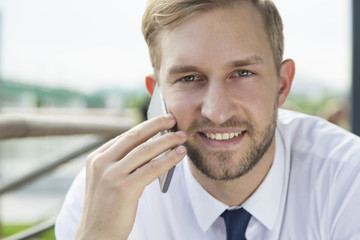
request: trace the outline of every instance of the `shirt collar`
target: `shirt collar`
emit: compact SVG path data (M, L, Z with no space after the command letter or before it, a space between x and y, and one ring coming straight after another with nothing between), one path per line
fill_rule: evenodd
M276 130L276 148L274 160L272 166L264 180L255 192L243 203L243 207L255 218L263 224L264 224L266 228L270 230L274 227L279 211L281 203L282 196L285 192L285 176L286 178L285 169L285 159L284 146L278 130Z
M249 199L244 202L242 206L255 218L263 224L267 228L271 230L275 224L283 192L285 175L284 167L284 149L283 142L277 130L276 133L276 148L274 161L267 175L262 183ZM188 191L188 194L193 211L201 229L206 232L222 213L229 207L212 196L204 189L202 187L194 177L191 172L191 171L187 157L184 162L184 175L186 187Z
M209 194L199 183L192 174L189 164L189 160L186 156L184 163L184 175L186 187L188 191L188 194L192 208L198 223L202 230L206 232L209 228L228 206L219 201Z

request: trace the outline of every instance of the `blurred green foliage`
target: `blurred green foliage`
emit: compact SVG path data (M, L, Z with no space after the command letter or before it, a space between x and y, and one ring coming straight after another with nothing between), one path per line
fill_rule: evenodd
M94 108L102 108L106 107L106 101L109 96L118 96L112 101L124 101L124 104L120 107L142 109L144 105L146 105L148 101L148 94L144 91L129 91L122 89L118 89L114 88L110 89L104 89L91 93L85 93L73 90L61 88L53 88L30 84L22 83L14 81L0 81L0 99L2 107L21 107L21 101L35 101L35 107L39 108L46 107L73 107L74 102L81 103L79 107Z
M285 108L305 113L312 115L317 115L318 111L324 106L327 104L326 103L335 98L333 97L335 96L327 95L323 95L319 97L319 96L315 98L309 98L308 96L300 94L293 94L289 96L284 105L284 109Z
M32 227L31 225L2 225L1 228L1 235L0 237L8 237L15 234ZM50 229L40 234L35 238L32 239L47 240L51 240L55 239L55 236L54 229Z
M284 108L320 117L325 119L345 129L350 130L351 128L351 112L350 101L346 97L339 95L324 92L320 95L316 96L308 96L304 94L291 94L286 101L283 107Z
M82 101L86 103L86 107L91 108L96 108L104 106L104 99L96 94L87 94L72 90L60 88L52 88L41 86L11 81L2 81L0 87L0 94L2 106L16 107L20 100L24 96L30 96L34 99L36 107L65 107L69 105L73 101Z

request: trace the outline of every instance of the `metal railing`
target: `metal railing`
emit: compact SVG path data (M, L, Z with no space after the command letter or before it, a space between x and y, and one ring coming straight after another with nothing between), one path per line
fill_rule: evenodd
M73 146L71 149L67 149L66 153L61 153L53 159L49 159L46 164L24 175L10 181L0 183L0 196L4 194L24 186L70 161L83 154L88 152L101 145L110 139L126 131L136 124L140 118L135 115L128 117L111 117L111 118L91 116L92 117L64 116L55 116L43 115L45 116L23 114L19 115L9 114L2 114L0 117L0 140L15 138L37 137L46 136L57 136L91 134L90 140L77 146ZM53 228L55 223L55 215L41 223L14 235L4 238L4 240L13 240L28 239L38 235L43 232Z

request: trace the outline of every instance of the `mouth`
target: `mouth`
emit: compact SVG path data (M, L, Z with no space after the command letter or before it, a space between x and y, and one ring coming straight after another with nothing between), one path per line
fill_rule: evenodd
M200 139L202 143L206 148L214 149L225 149L229 150L240 145L237 145L242 141L247 132L246 130L233 130L227 129L229 130L221 129L214 129L212 130L202 131L198 132L199 139Z
M237 137L242 135L247 131L239 131L241 132L236 132L218 133L204 133L203 131L202 135L203 135L207 138L212 140L223 141L229 140Z

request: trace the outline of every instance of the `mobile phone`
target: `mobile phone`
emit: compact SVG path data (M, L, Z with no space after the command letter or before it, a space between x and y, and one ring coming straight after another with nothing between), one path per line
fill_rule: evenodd
M168 113L167 110L165 102L159 89L157 85L158 84L156 84L150 101L147 113L147 118L150 119L160 115L164 115ZM158 178L160 186L161 192L166 193L167 192L175 169L175 165L167 172ZM174 129L168 129L170 130L165 130L160 132L153 137L154 138L158 137L172 131L174 131ZM161 157L168 153L171 150L169 149L159 155L157 158Z

